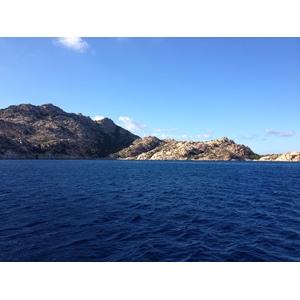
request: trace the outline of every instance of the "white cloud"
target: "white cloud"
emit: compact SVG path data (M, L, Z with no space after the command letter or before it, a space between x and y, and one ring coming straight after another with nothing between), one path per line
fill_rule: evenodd
M237 138L239 139L252 140L257 139L260 137L256 134L252 134L251 136L238 135Z
M167 133L165 134L169 133L172 133L178 130L177 128L173 128L169 129L155 129L154 128L153 133Z
M99 121L105 118L106 117L100 116L96 116L92 118L94 121Z
M211 130L207 130L206 133L201 134L197 135L196 134L196 138L204 139L202 138L207 139L211 138L212 131Z
M120 115L119 120L123 122L123 124L124 128L130 131L132 131L134 132L143 130L146 126L143 124L139 123L128 117L121 116Z
M196 135L197 138L206 138L207 139L211 137L210 134L206 134L208 133L204 134Z
M265 132L268 135L273 135L281 137L289 137L295 135L295 132L291 131L292 130L285 132L280 132L270 129L266 129Z
M78 52L82 52L86 51L89 47L88 43L81 38L79 37L60 37L62 38L58 38L55 40L55 44L56 44Z
M187 136L189 135L186 134L182 135L182 137L183 139L187 139L189 137Z
M152 130L152 131L151 135L155 136L160 139L179 138L177 137L181 138L181 136L175 135L174 132L175 132L179 129L175 128L170 128L172 129L156 129Z
M161 129L157 129L153 130L154 135L156 133L158 133L158 134L162 133L163 130Z

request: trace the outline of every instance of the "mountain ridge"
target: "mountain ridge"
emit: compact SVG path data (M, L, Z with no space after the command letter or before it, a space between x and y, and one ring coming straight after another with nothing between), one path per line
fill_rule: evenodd
M29 104L21 104L17 106L13 105L5 109L0 109L0 157L5 158L99 158L103 158L130 145L133 141L139 137L119 126L113 123L113 121L107 118L98 121L94 121L89 117L84 116L81 114L68 113L53 104L47 104L36 106Z
M81 114L69 113L52 104L48 103L38 106L28 104L12 105L4 109L0 109L0 159L97 159L120 159L143 160L223 160L227 161L236 160L283 161L300 161L300 152L288 152L283 154L261 155L254 153L249 147L242 144L237 144L232 140L226 137L209 141L176 141L172 139L161 140L152 136L142 138L117 125L110 118L105 118L95 121L88 117Z

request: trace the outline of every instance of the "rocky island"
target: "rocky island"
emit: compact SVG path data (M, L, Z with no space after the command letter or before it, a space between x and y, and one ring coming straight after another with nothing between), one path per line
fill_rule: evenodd
M115 124L111 119L107 118L98 121L94 121L89 117L80 114L68 113L52 104L46 104L39 106L28 104L19 104L0 110L0 159L120 159L143 160L223 160L227 161L244 160L279 161L300 161L300 152L294 152L261 156L253 152L249 147L242 144L237 144L232 140L226 137L210 141L176 141L172 139L161 140L152 136L142 138Z

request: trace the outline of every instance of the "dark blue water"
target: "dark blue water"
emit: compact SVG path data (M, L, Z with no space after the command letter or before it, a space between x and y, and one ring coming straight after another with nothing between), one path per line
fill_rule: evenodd
M0 261L219 261L300 261L300 163L242 162L160 162L138 161L18 161L1 160L0 168Z

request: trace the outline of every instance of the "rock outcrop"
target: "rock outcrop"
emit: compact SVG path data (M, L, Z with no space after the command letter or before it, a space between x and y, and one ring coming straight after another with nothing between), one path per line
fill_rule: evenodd
M76 159L81 158L102 158L129 146L139 137L116 125L112 120L105 118L99 121L93 121L92 119L81 114L68 113L57 107L51 104L36 106L29 104L22 104L17 106L11 106L5 109L0 109L0 158L72 158Z
M292 151L294 152L287 152L283 154L274 154L262 156L259 160L262 161L289 161L300 162L300 152Z
M172 139L160 140L154 137L148 137L135 140L133 144L129 147L124 149L110 156L116 158L143 160L227 160L243 160L252 159L256 154L248 147L243 145L237 144L232 140L225 137L221 139L214 140L207 142L185 141L176 141Z
M156 148L162 144L166 143L165 142L158 139L158 138L151 136L143 138L140 138L134 141L129 147L122 150L116 153L110 155L111 158L120 158L135 159L140 155L144 153L146 153Z

